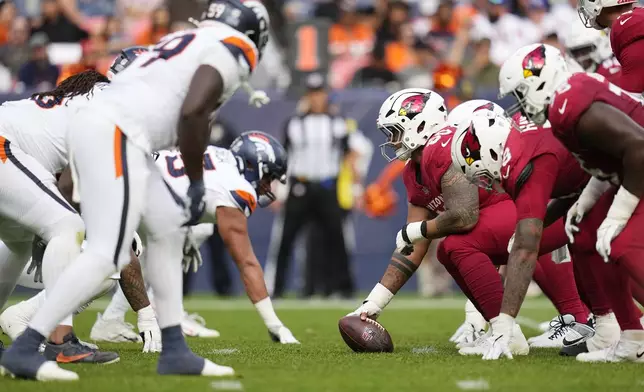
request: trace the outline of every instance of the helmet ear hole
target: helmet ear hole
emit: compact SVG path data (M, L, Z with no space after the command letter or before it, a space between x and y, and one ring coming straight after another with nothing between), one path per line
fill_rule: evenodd
M536 91L540 91L543 90L544 86L545 88L545 81L541 83L536 90Z
M495 161L498 161L498 154L493 150L491 149L489 150L491 158Z
M425 123L426 125L425 121L422 121L418 127L417 129L417 133L419 133L423 132L423 131L425 127Z

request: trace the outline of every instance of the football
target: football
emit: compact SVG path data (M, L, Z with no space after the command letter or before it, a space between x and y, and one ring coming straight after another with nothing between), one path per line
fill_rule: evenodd
M359 316L352 315L344 317L339 320L339 330L342 337L346 344L355 352L393 352L394 346L390 334L381 324L374 320L369 319L362 321Z

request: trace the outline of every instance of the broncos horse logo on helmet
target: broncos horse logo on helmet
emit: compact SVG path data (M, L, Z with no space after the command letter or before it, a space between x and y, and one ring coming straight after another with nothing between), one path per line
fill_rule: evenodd
M527 54L523 61L523 74L525 79L531 76L540 76L545 63L546 54L545 53L545 45L540 45L532 51Z
M461 152L468 166L471 166L475 162L481 159L481 145L477 136L475 132L474 127L470 124L468 129L464 136L461 146Z
M122 71L126 68L141 54L149 51L147 47L141 46L133 46L128 48L123 49L112 63L107 73L108 78L111 80L113 76Z
M264 207L274 201L275 197L271 190L271 183L275 180L279 181L284 184L286 183L286 174L288 163L286 151L282 145L273 137L263 132L257 131L249 131L243 133L234 140L231 145L230 150L236 158L239 171L250 184L254 187L258 194L259 198L259 206Z

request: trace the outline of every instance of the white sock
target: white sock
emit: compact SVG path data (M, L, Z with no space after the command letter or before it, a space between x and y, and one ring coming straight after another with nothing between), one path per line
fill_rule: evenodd
M106 308L103 314L103 319L116 320L124 321L126 313L130 307L130 306L119 284L116 289L116 290L110 302Z
M148 235L146 247L147 252L143 267L145 276L154 291L154 308L157 315L158 322L161 329L172 326L176 326L180 324L183 315L182 298L182 283L183 275L180 261L183 253L182 247L184 239L182 234L176 232L157 238Z
M44 336L49 336L58 323L67 316L98 294L102 289L103 283L116 271L112 260L104 258L85 250L65 271L59 278L57 283L50 291L48 288L47 299L34 318L29 326Z
M25 266L29 260L31 253L31 243L14 243L10 245L13 251L6 245L0 242L0 309L3 308L8 298L13 291L18 281Z

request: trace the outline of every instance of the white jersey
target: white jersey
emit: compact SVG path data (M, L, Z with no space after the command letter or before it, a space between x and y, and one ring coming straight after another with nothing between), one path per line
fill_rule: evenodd
M110 118L132 142L149 153L175 147L180 110L196 70L202 65L208 65L216 69L223 77L224 91L220 104L229 98L248 77L258 62L258 52L252 41L243 34L224 24L217 23L206 27L178 32L167 36L151 51L140 55L128 67L113 78L110 90L104 92L93 101L94 107Z
M95 86L92 92L88 94L58 101L49 97L44 99L28 99L5 102L0 107L0 135L8 140L21 150L35 159L48 171L53 174L60 173L68 164L66 137L70 121L76 111L85 107L93 96L108 85L104 83Z
M257 195L255 190L252 186L239 172L234 156L229 150L209 145L204 155L204 177L206 210L202 223L216 223L216 208L222 206L236 208L243 212L246 217L250 216L257 204ZM158 167L162 173L164 179L173 191L181 197L185 197L189 184L189 180L185 173L184 165L180 153L176 151L160 151L156 161Z

